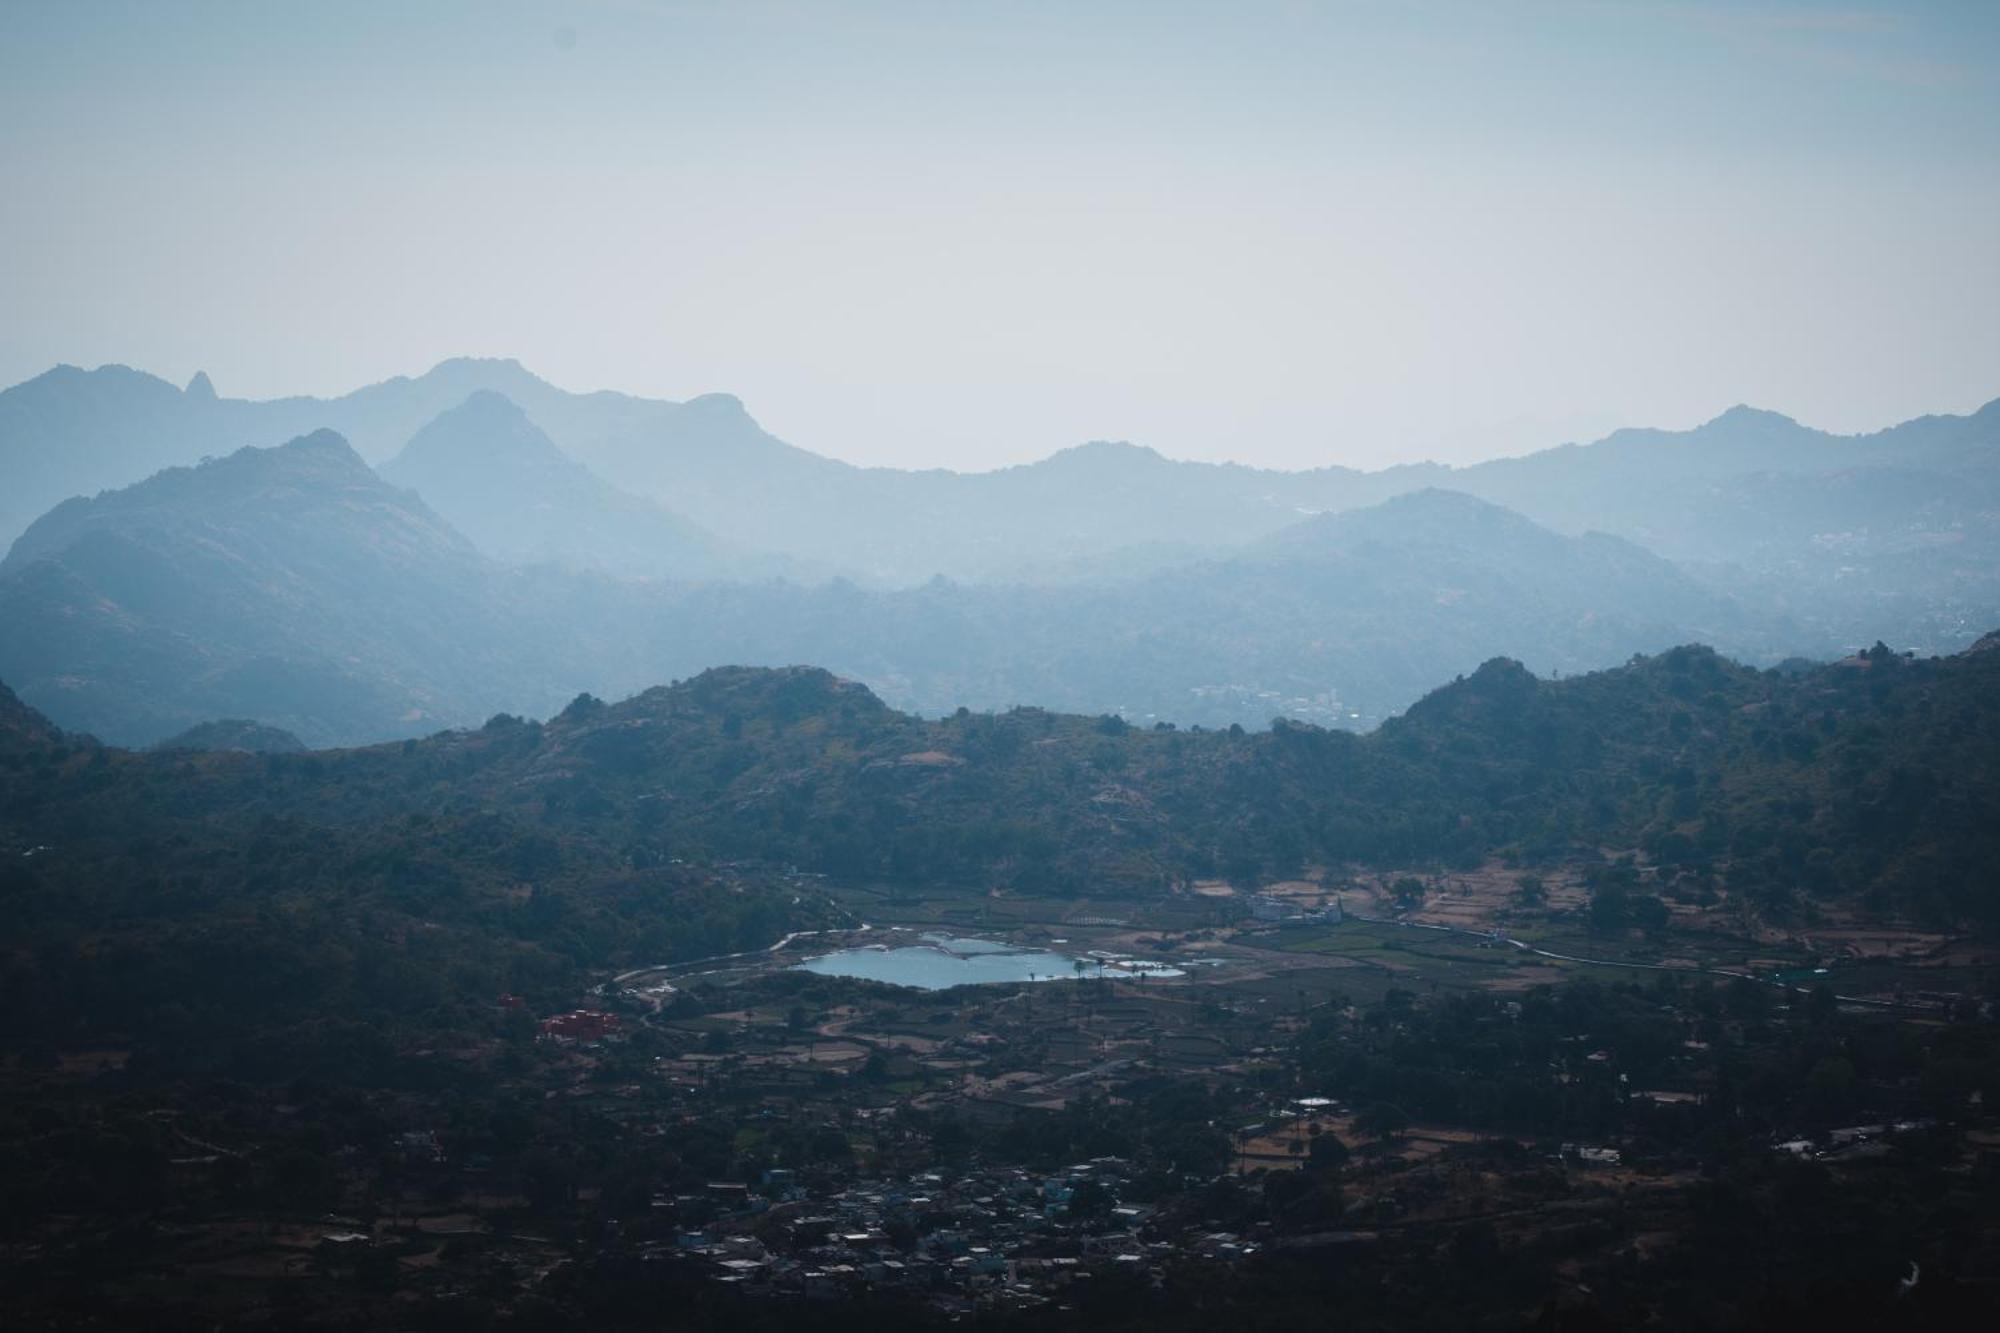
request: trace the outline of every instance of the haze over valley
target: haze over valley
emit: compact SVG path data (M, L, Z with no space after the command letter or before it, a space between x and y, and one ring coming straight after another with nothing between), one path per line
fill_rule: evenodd
M2000 100L2000 5L1944 0L1090 0L95 1L0 7L0 1323L50 1333L845 1333L1740 1333L2000 1328Z

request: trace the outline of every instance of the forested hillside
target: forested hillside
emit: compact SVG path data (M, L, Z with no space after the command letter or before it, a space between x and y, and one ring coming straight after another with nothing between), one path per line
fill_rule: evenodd
M818 920L825 906L784 886L787 865L848 880L998 889L1027 895L1160 895L1216 875L1254 886L1315 863L1468 865L1497 854L1525 864L1634 848L1658 873L1633 894L1736 891L1778 921L1836 899L1870 912L1990 931L2000 927L2000 903L1987 874L2000 848L2000 656L1993 639L1954 659L1909 660L1884 649L1800 675L1755 672L1691 647L1589 677L1545 682L1502 660L1442 689L1372 737L1285 723L1267 732L1153 730L1030 709L928 722L891 711L865 689L817 670L718 670L611 705L583 697L546 723L498 716L481 729L359 750L289 754L120 751L59 733L8 694L0 724L0 883L18 941L6 960L6 1023L56 1037L137 1028L160 1035L368 1012L422 1014L508 989L560 993L586 970L747 948Z

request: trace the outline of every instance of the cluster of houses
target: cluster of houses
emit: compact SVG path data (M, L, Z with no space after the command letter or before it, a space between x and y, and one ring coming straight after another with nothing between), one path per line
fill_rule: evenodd
M784 1169L767 1170L758 1189L726 1182L711 1186L706 1197L658 1201L678 1214L709 1212L708 1222L677 1234L675 1249L712 1267L715 1280L774 1293L833 1298L860 1288L904 1291L948 1310L1029 1308L1060 1298L1067 1288L1111 1268L1157 1277L1165 1264L1191 1252L1187 1238L1170 1241L1144 1235L1151 1208L1118 1200L1127 1164L1120 1158L1100 1158L1051 1173L999 1167L858 1182L817 1193ZM1255 1248L1228 1234L1196 1239L1193 1251L1217 1258L1238 1258Z

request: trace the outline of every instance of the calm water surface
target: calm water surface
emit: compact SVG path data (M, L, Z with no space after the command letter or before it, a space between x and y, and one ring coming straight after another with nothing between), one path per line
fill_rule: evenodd
M992 940L926 934L922 943L903 946L847 949L805 961L798 968L826 975L858 978L934 991L960 985L1057 980L1099 975L1096 959L1084 959L1085 969L1079 974L1074 956L1047 951L1027 949ZM1131 975L1130 969L1146 964L1109 964L1105 975ZM1180 972L1153 964L1148 968L1154 976L1179 976Z

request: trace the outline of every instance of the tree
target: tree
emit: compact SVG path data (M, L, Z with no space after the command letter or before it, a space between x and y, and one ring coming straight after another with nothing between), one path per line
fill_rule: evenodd
M1356 1131L1381 1140L1399 1139L1410 1124L1408 1114L1400 1107L1388 1102L1379 1102L1365 1108L1355 1117L1354 1124Z
M1327 1171L1338 1170L1348 1159L1350 1154L1345 1144L1333 1134L1321 1133L1311 1138L1307 1152L1306 1169L1316 1171Z
M1654 934L1666 928L1671 918L1670 910L1659 897L1649 894L1643 894L1631 899L1629 914L1632 923L1649 934Z

